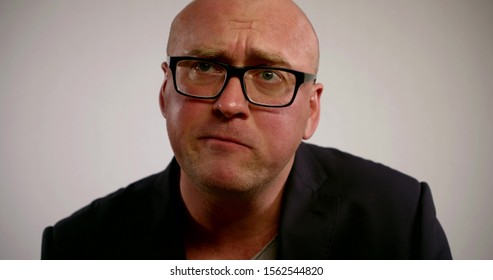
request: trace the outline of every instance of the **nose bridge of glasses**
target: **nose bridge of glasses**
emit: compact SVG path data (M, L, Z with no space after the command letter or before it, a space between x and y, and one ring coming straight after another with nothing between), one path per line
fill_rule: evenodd
M217 98L214 104L214 108L215 108L228 117L236 115L240 115L246 116L249 111L249 99L245 91L243 81L244 69L230 66L227 67L227 72L225 81L221 90L216 97Z
M242 92L245 98L248 100L248 99L247 95L245 91L244 80L244 74L247 70L244 68L240 67L236 67L228 65L229 66L225 67L226 71L226 79L224 82L224 84L220 94L229 86L232 77L233 78L237 78Z
M238 78L239 81L243 88L243 78L244 74L246 71L244 68L240 67L236 67L228 65L228 66L224 67L226 68L226 76L225 86L224 84L225 88L229 82L231 78Z

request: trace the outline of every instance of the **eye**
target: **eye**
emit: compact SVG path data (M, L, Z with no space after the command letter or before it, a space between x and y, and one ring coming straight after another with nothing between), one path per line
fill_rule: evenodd
M275 78L275 74L271 71L263 71L261 74L261 78L265 80L271 80Z
M191 65L190 66L190 72L199 75L223 75L225 71L225 69L219 65L213 63L202 61L193 61L195 62Z
M285 80L285 78L281 72L279 71L268 69L261 69L251 72L259 84L260 83L270 83L268 84L280 83Z
M209 72L207 71L211 70L212 66L210 63L202 62L198 62L196 66L195 65L195 69L203 72Z

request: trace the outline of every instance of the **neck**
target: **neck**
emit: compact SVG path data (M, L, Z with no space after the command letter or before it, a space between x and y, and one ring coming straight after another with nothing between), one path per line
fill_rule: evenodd
M269 186L262 187L260 191L249 193L216 193L208 191L194 185L184 173L181 174L180 189L183 200L188 212L188 220L185 237L187 258L209 259L248 259L252 257L276 236L278 232L283 190L290 168Z

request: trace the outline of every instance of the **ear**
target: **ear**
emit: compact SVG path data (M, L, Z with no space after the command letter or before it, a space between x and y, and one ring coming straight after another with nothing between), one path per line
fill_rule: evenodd
M165 88L167 83L167 79L169 68L166 62L163 62L161 66L164 72L164 80L160 90L159 97L159 103L161 111L162 114L165 119L166 117L166 109L165 102L166 104L165 97Z
M320 100L323 90L323 85L320 83L315 83L311 88L309 104L310 109L310 113L305 130L303 137L304 140L311 138L315 131L318 125L320 117Z

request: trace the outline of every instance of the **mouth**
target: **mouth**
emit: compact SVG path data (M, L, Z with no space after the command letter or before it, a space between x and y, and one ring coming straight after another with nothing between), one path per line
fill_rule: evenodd
M202 140L203 140L212 145L231 146L229 147L238 146L249 148L251 148L251 146L247 144L243 141L236 138L229 137L225 136L205 136L205 137L198 138Z

